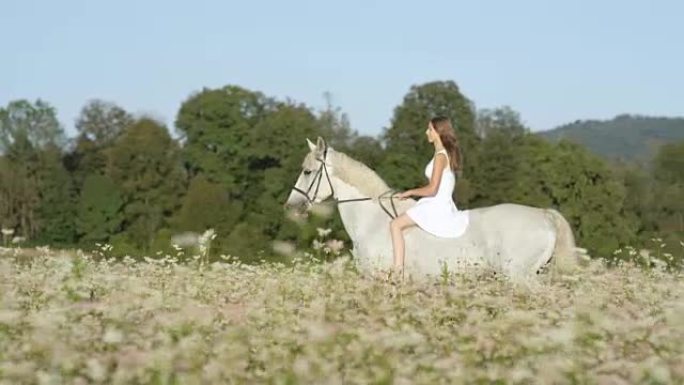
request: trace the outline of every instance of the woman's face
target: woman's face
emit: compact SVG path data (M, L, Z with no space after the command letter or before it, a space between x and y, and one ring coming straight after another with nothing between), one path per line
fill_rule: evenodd
M433 143L438 135L431 122L430 122L425 132L429 143Z

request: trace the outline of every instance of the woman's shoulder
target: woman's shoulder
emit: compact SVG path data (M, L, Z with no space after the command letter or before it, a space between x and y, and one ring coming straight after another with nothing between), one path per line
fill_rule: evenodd
M448 158L448 154L446 150L447 149L443 149L436 151L434 155L435 159L437 156L437 155L442 154L446 157Z

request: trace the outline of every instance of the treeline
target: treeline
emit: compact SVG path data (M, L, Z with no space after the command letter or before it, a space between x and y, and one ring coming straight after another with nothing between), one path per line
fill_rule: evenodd
M95 244L111 243L115 254L141 255L170 250L170 240L175 234L215 229L217 237L212 245L212 253L237 256L246 261L277 258L271 249L273 240L285 240L308 246L316 236L316 227L332 227L334 238L348 240L337 214L329 218L314 217L305 225L289 220L282 206L300 170L300 163L307 150L305 138L324 137L335 148L373 167L395 190L424 184L423 169L432 152L424 133L428 119L436 114L450 116L461 140L465 169L455 196L461 208L474 208L506 202L556 208L569 218L580 244L598 256L610 256L621 246L650 247L655 236L666 240L675 258L681 259L682 219L684 196L684 143L663 147L653 164L644 169L612 165L571 142L551 143L529 132L516 112L508 108L478 111L453 81L439 81L413 86L395 110L391 122L378 137L362 136L351 128L345 114L330 104L320 111L291 101L280 101L258 92L234 86L199 91L184 101L174 122L178 140L171 136L169 128L149 117L135 117L115 104L98 100L88 101L75 123L76 137L67 139L52 107L44 101L15 101L0 109L0 220L5 238L23 238L26 245L93 248Z

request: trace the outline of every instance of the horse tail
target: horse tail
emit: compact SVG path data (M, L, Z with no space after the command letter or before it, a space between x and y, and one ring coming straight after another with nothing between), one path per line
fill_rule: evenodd
M569 272L575 269L578 265L578 254L585 253L584 249L576 247L574 235L568 222L556 209L546 209L545 211L550 218L556 229L556 240L550 263L552 272L560 273Z

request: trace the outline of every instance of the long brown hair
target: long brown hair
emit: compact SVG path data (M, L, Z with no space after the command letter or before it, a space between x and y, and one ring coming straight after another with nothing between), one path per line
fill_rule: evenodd
M438 134L443 145L448 154L451 169L460 176L463 167L462 156L459 143L452 125L449 118L442 116L438 116L431 119L430 122Z

